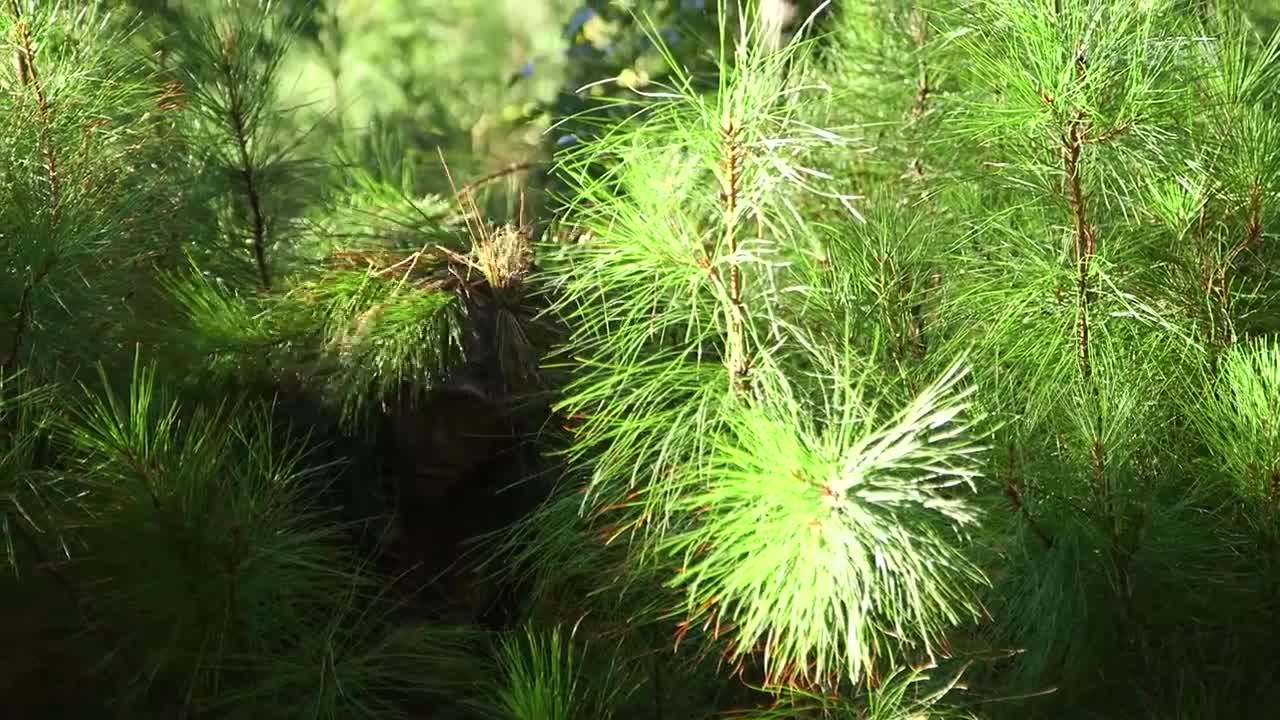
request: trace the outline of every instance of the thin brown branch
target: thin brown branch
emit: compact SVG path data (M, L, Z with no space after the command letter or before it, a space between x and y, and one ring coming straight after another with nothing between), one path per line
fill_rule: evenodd
M1037 521L1031 513L1024 500L1016 478L1015 448L1010 444L1007 448L1007 457L1009 477L1006 482L1005 494L1017 512L1021 515L1028 525L1044 545L1046 549L1053 549L1053 539L1049 534Z
M535 160L529 160L510 164L498 170L491 172L469 181L456 191L455 195L459 196L472 193L477 189L492 182L536 167L539 163Z
M724 228L723 246L729 255L729 293L730 355L728 362L733 386L741 391L746 389L750 367L745 348L745 322L742 295L743 283L742 272L737 256L739 247L738 224L742 156L738 125L730 118L721 130L724 147L724 164L723 168L722 209Z
M1064 190L1073 225L1074 247L1074 256L1077 272L1077 298L1079 306L1076 333L1077 355L1082 374L1087 381L1091 379L1092 367L1090 344L1089 305L1090 301L1089 272L1097 250L1097 234L1089 216L1089 210L1081 178L1081 158L1088 132L1088 121L1084 111L1080 109L1068 123L1064 137L1062 150L1065 176ZM1085 72L1085 62L1082 53L1076 59L1077 78L1083 83Z
M48 231L51 237L56 233L59 225L62 202L62 191L59 163L53 140L53 118L51 105L45 91L38 65L36 52L29 28L17 0L10 0L10 8L16 22L17 67L20 83L34 93L39 124L39 151L42 156L49 193L47 206L49 213ZM23 346L31 321L34 291L52 269L55 261L51 254L25 283L15 316L14 332L9 351L0 367L4 371L14 370L20 361Z
M1128 123L1123 123L1097 136L1088 137L1085 141L1088 144L1103 144L1125 133L1130 127Z
M1261 186L1255 183L1250 190L1244 237L1229 252L1221 268L1219 282L1220 286L1219 290L1221 301L1225 306L1229 297L1229 290L1228 286L1229 274L1232 269L1237 258L1244 253L1252 249L1260 242L1262 230L1263 195Z
M34 290L34 283L29 280L24 286L15 316L15 327L9 350L3 362L0 366L0 372L7 374L15 370L19 363L26 329L30 321L31 305L31 296Z
M1109 495L1109 485L1106 474L1106 451L1101 437L1095 437L1090 449L1090 463L1094 486L1099 496L1106 499Z
M917 77L916 88L908 126L914 126L927 114L930 97L933 91L930 75L930 69L925 52L925 48L928 41L928 24L926 11L916 7L911 14L911 33L917 55ZM916 181L924 180L926 174L924 161L918 155L911 160L908 170L903 177Z
M1237 259L1260 243L1262 235L1263 192L1261 186L1255 182L1250 188L1244 235L1219 264L1216 271L1209 273L1206 279L1206 288L1219 306L1220 319L1215 319L1212 330L1219 345L1225 346L1234 342L1234 334L1229 326L1230 286ZM1218 327L1227 323L1227 327Z
M928 102L932 89L930 81L929 68L924 52L928 39L928 23L927 14L924 10L917 8L912 12L911 21L911 32L916 51L919 55L918 66L918 75L915 98L911 116L913 123L919 120L926 112L928 108Z
M1084 109L1076 111L1067 125L1062 148L1065 176L1064 191L1073 225L1074 257L1077 272L1076 283L1078 314L1076 328L1076 348L1079 367L1094 406L1091 451L1091 468L1093 484L1100 498L1106 500L1110 495L1105 471L1104 420L1101 407L1101 391L1093 376L1090 315L1092 292L1090 285L1090 270L1097 251L1097 230L1090 218L1089 207L1082 181L1082 154L1090 133L1089 122ZM1075 58L1076 79L1083 88L1086 80L1086 58L1082 48Z
M243 183L243 189L249 210L253 252L263 290L271 290L271 279L265 249L267 238L267 220L264 210L257 172L250 149L251 139L245 116L245 108L238 81L233 71L231 55L234 49L234 40L229 35L223 42L223 55L220 69L227 84L229 104L227 117L236 147L239 163L238 171Z
M1251 187L1248 220L1246 226L1246 236L1239 247L1238 252L1250 250L1259 243L1262 233L1263 192L1260 185L1256 184Z
M1090 469L1094 490L1105 510L1105 520L1110 530L1112 564L1117 574L1120 600L1127 613L1132 594L1131 581L1121 537L1119 511L1111 496L1106 462L1105 427L1100 384L1096 382L1092 372L1090 310L1092 295L1090 284L1090 269L1097 252L1097 229L1091 222L1088 205L1081 177L1081 160L1085 144L1100 143L1124 130L1125 124L1090 141L1091 132L1087 115L1083 109L1078 109L1068 123L1063 141L1065 193L1074 227L1074 251L1077 273L1077 290L1078 314L1076 340L1079 366L1093 405L1090 451ZM1086 85L1087 62L1084 50L1080 48L1075 59L1076 79L1082 89Z
M725 186L723 195L725 227L724 244L731 257L735 257L738 250L738 239L736 230L739 193L740 151L738 144L736 125L731 121L723 131L725 144ZM730 300L736 307L741 305L741 270L735 258L730 267Z
M1052 549L1054 544L1052 538L1031 514L1024 501L1020 491L1015 482L1011 478L1006 485L1005 494L1015 508L1024 519L1033 532L1040 540L1047 549Z
M16 27L20 76L25 86L31 89L35 95L40 123L40 144L50 191L49 204L55 226L61 203L61 183L58 160L53 143L52 134L52 108L45 91L38 67L36 53L27 23L21 16L15 0L12 4L14 14L18 21Z

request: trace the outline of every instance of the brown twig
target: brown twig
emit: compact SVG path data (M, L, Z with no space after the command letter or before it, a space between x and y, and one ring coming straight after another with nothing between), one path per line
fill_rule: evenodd
M918 77L914 103L911 114L912 122L918 121L926 112L928 108L928 101L933 88L930 83L929 66L923 52L928 41L928 32L927 15L924 10L918 8L913 11L911 18L911 32L916 51L920 54L918 65Z
M722 200L722 213L724 225L723 245L730 257L729 273L730 355L728 362L733 386L740 391L745 390L751 363L746 356L744 311L742 295L743 285L742 270L737 258L739 240L737 231L742 157L738 124L732 119L728 119L721 130L724 152Z
M1216 291L1217 298L1225 313L1230 297L1230 275L1237 258L1259 243L1262 232L1263 195L1261 186L1255 183L1250 190L1244 237L1230 250L1221 265L1217 274Z
M1090 128L1086 112L1082 109L1076 111L1067 125L1062 148L1065 177L1064 190L1073 225L1074 255L1077 272L1076 284L1078 309L1076 332L1076 345L1079 368L1095 403L1094 424L1094 439L1091 448L1091 463L1094 486L1102 498L1109 496L1105 471L1105 448L1103 444L1103 419L1100 407L1101 398L1098 384L1094 382L1091 352L1090 306L1092 295L1090 284L1090 270L1097 253L1097 230L1090 219L1089 208L1081 178L1081 160L1084 146L1091 143ZM1077 81L1083 86L1086 80L1086 57L1083 48L1076 53L1075 64Z
M25 284L19 300L18 307L15 317L15 324L14 333L9 350L3 362L0 366L0 371L7 373L14 371L17 367L21 353L26 328L29 323L29 319L31 308L31 296L35 284L33 280L28 280Z
M1013 445L1008 445L1008 456L1009 476L1006 482L1005 495L1044 545L1046 549L1053 549L1053 539L1031 514L1029 509L1026 505L1015 476L1015 453Z
M1083 376L1088 380L1091 376L1089 309L1090 294L1089 273L1097 248L1096 230L1089 219L1088 208L1081 180L1081 154L1087 131L1084 113L1080 111L1068 125L1063 147L1064 168L1066 177L1065 193L1073 224L1074 256L1077 272L1077 298L1079 305L1076 340L1078 360Z
M1053 539L1031 514L1022 497L1021 493L1014 480L1010 479L1006 484L1005 495L1024 519L1033 532L1041 541L1046 549L1053 549Z
M480 187L499 179L535 168L540 163L531 160L511 164L500 169L486 174L467 182L459 189L454 192L458 196L471 193Z
M263 290L271 290L271 279L265 251L268 227L267 219L264 211L259 181L250 150L251 138L245 115L244 100L240 92L240 87L232 67L232 54L234 50L234 37L228 34L223 43L223 53L219 68L227 85L228 97L230 104L227 110L227 117L236 147L240 166L238 170L244 185L244 192L249 208L254 257Z
M62 198L60 169L52 135L52 108L44 89L38 66L36 53L29 29L17 0L10 0L10 8L16 22L17 47L16 60L19 79L23 86L29 88L35 96L39 121L39 143L49 190L48 206L50 236L56 233L60 220ZM15 328L9 351L0 367L4 371L12 371L19 362L26 333L31 322L34 291L52 269L55 258L50 254L25 283L15 316Z
M911 13L911 33L918 56L918 74L915 94L908 125L913 126L927 114L929 100L933 90L930 75L930 70L925 51L928 40L928 26L927 15L924 10L917 8ZM917 181L924 179L926 174L923 160L918 156L911 160L908 171L904 176Z
M1100 144L1105 143L1125 133L1130 127L1128 123L1123 123L1099 135L1087 138L1083 141L1088 144Z

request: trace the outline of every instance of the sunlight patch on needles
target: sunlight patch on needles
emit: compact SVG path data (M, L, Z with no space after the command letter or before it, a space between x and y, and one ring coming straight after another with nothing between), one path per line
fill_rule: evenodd
M977 511L958 493L973 492L983 449L972 430L964 371L957 365L886 423L866 400L859 380L839 379L834 395L844 395L834 415L818 423L796 398L779 393L760 405L728 417L706 464L689 474L674 505L691 520L663 543L666 551L685 558L674 584L687 590L688 622L701 622L730 637L733 658L762 652L769 682L807 681L827 686L843 677L856 682L877 674L882 662L899 658L903 646L933 655L946 652L945 630L977 617L978 610L969 592L983 577L963 556L962 530L978 521Z
M846 219L863 220L853 201L815 161L826 154L862 150L841 128L821 128L805 120L827 88L809 83L802 40L772 52L753 42L734 43L722 26L718 92L699 94L692 79L677 71L666 95L602 137L565 151L560 166L576 193L568 218L583 230L584 241L550 249L547 271L557 284L557 312L572 329L563 362L573 370L561 404L574 440L566 455L587 474L583 506L605 544L624 542L636 567L677 564L675 586L687 594L681 638L698 624L713 637L732 632L732 658L762 653L770 682L864 680L901 653L942 654L947 628L977 617L970 591L983 577L963 556L961 534L978 516L962 496L973 491L982 446L973 438L965 373L958 364L891 418L878 405L896 391L869 386L883 367L852 374L806 332L796 310L823 292L819 283L799 283L816 231L805 219L813 202L828 204ZM814 367L826 372L813 387Z
M348 419L357 419L397 393L407 382L428 384L443 377L460 348L459 308L455 294L439 289L421 289L401 284L396 276L382 276L362 271L335 271L298 287L293 293L296 308L314 313L313 323L323 328L326 353L319 365Z
M1259 339L1233 348L1222 360L1218 378L1194 415L1201 432L1216 454L1225 464L1241 498L1245 500L1259 525L1280 533L1280 344L1274 340Z
M970 718L976 717L964 711L947 707L943 703L948 693L963 687L962 678L970 663L966 662L957 668L941 668L931 665L927 668L893 670L876 686L857 698L847 698L839 695L794 689L784 689L774 707L729 714L735 720L796 720L800 718L857 718L861 720L936 720Z
M478 703L496 720L570 720L604 716L591 713L585 702L582 680L582 658L571 637L566 637L559 628L544 630L526 626L509 632L498 642L496 669L490 686Z

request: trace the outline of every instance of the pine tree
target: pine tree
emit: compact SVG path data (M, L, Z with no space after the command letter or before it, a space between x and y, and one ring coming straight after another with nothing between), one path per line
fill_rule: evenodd
M63 4L3 0L0 83L0 532L4 560L0 708L18 716L592 719L601 718L1264 718L1280 696L1271 675L1280 592L1280 398L1275 221L1279 39L1270 7L1224 0L902 0L571 3L384 3L147 0ZM294 75L321 99L302 107Z

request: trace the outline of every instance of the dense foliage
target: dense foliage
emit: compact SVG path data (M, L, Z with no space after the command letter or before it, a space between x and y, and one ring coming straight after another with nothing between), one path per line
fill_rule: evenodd
M0 187L0 711L5 717L570 719L629 718L1265 718L1280 700L1280 249L1280 36L1272 3L1225 0L509 0L3 0L0 21Z

